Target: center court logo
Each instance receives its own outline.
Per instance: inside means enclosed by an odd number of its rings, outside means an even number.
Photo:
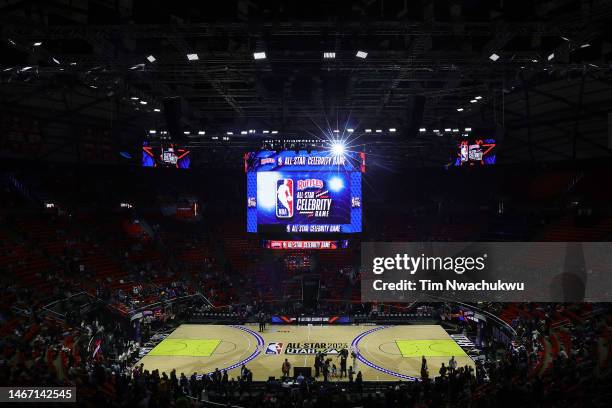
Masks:
[[[282,352],[283,347],[283,343],[279,343],[273,342],[275,343],[269,343],[266,350],[265,354],[268,355],[280,355]]]

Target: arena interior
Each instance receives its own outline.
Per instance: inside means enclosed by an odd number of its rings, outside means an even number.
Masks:
[[[612,233],[612,1],[602,0],[414,0],[228,1],[95,0],[0,0],[0,346],[0,403],[33,403],[53,406],[297,408],[552,407],[605,407],[612,397],[611,363]],[[468,298],[454,289],[411,291],[408,286],[381,286],[385,276],[367,262],[369,254],[395,247],[392,243],[437,254],[459,243],[463,252],[485,245],[514,255],[497,257],[494,269],[526,283],[527,290],[480,292]],[[457,282],[471,275],[454,269]]]

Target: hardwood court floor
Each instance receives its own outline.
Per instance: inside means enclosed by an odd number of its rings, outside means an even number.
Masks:
[[[355,365],[355,371],[361,371],[364,381],[388,381],[407,380],[420,376],[421,356],[427,357],[430,377],[437,376],[441,363],[447,363],[453,355],[460,366],[475,364],[439,325],[378,326],[371,325],[349,326],[268,326],[264,333],[257,333],[257,325],[236,326],[183,324],[139,361],[149,370],[157,369],[168,373],[175,368],[178,375],[185,373],[188,377],[193,373],[206,374],[217,368],[221,370],[227,369],[230,378],[237,376],[243,363],[252,370],[255,381],[265,381],[271,376],[280,377],[281,366],[285,358],[295,367],[313,367],[315,353],[323,350],[340,370],[340,360],[337,353],[343,348],[359,350],[360,358],[354,362],[349,356],[347,366]]]

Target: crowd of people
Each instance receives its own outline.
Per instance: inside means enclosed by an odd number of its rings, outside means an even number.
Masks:
[[[601,365],[598,341],[608,333],[608,312],[578,319],[574,319],[555,328],[553,316],[568,306],[555,304],[526,305],[510,322],[516,333],[510,343],[501,343],[489,332],[480,340],[485,354],[471,367],[458,367],[453,359],[432,373],[425,360],[421,366],[421,381],[367,384],[356,365],[354,351],[345,350],[336,358],[318,354],[313,360],[314,375],[309,377],[303,373],[292,378],[289,360],[280,367],[280,378],[256,384],[249,366],[229,372],[200,373],[150,372],[134,364],[141,348],[157,330],[168,329],[183,317],[164,320],[149,316],[136,333],[127,317],[144,304],[169,303],[197,292],[210,300],[227,299],[222,309],[202,301],[188,309],[220,311],[242,318],[253,316],[263,332],[271,314],[287,313],[296,315],[312,313],[359,315],[375,318],[391,310],[389,305],[321,301],[311,307],[295,301],[266,302],[250,292],[252,278],[233,274],[231,266],[224,268],[206,259],[195,274],[180,273],[186,265],[132,263],[130,253],[117,256],[128,272],[123,282],[99,277],[84,259],[96,250],[97,234],[85,235],[79,239],[58,229],[57,236],[64,240],[65,246],[54,258],[48,269],[35,271],[35,282],[51,286],[50,291],[43,294],[12,278],[19,264],[1,264],[0,291],[0,383],[10,385],[77,386],[79,402],[92,405],[156,407],[205,405],[207,401],[246,407],[353,407],[357,406],[388,407],[501,407],[508,405],[527,407],[580,406],[588,395],[591,406],[604,402],[610,391],[608,365]],[[41,309],[46,302],[64,301],[83,289],[96,299],[95,307],[87,312],[66,313],[65,319]],[[442,305],[423,305],[429,315],[454,315]],[[495,315],[502,316],[505,304],[479,305]],[[30,236],[18,236],[17,245],[36,246]],[[555,348],[554,343],[561,334],[571,339],[571,347],[564,343]],[[2,246],[6,258],[15,259],[12,246]],[[357,274],[345,271],[347,281],[359,284]],[[236,297],[221,297],[235,291]],[[116,314],[118,304],[123,313]]]

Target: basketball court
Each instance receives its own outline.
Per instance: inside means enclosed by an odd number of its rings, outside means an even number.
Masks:
[[[184,324],[179,327],[140,360],[146,370],[158,369],[168,373],[174,368],[178,374],[185,373],[188,377],[194,372],[201,374],[210,373],[216,369],[227,370],[230,378],[238,376],[243,363],[252,371],[254,381],[266,381],[270,376],[280,377],[283,360],[287,358],[293,367],[313,367],[316,352],[324,352],[340,370],[339,351],[345,348],[359,351],[354,370],[362,372],[364,381],[384,381],[413,380],[420,377],[421,357],[425,356],[428,362],[429,373],[431,377],[437,376],[440,366],[454,356],[459,366],[474,366],[473,362],[449,335],[439,325],[380,326],[365,325],[353,326],[268,326],[264,333],[257,333],[257,325],[214,325]],[[353,360],[349,357],[347,367],[353,365]]]

